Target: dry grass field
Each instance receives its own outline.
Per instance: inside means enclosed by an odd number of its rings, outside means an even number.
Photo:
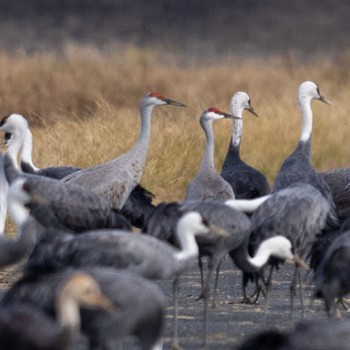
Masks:
[[[266,174],[271,182],[284,158],[293,150],[299,137],[301,120],[295,97],[298,85],[305,80],[313,80],[318,83],[321,92],[333,102],[331,107],[314,100],[313,163],[318,170],[350,166],[348,135],[350,128],[350,53],[344,53],[336,58],[318,58],[304,63],[291,55],[280,57],[243,59],[236,57],[210,65],[196,62],[185,62],[154,52],[128,47],[121,51],[102,52],[91,48],[81,48],[70,46],[61,56],[39,53],[30,56],[20,52],[10,54],[0,51],[0,110],[3,115],[14,112],[23,113],[29,120],[34,136],[33,161],[40,167],[63,164],[85,167],[106,161],[128,150],[136,139],[140,125],[138,106],[143,95],[151,90],[159,91],[168,97],[186,103],[189,108],[181,109],[170,106],[161,107],[153,111],[152,134],[148,157],[142,180],[142,184],[156,195],[156,202],[183,199],[187,184],[196,172],[202,156],[204,144],[204,134],[198,122],[201,111],[214,105],[228,112],[230,99],[235,92],[242,90],[248,93],[260,118],[255,118],[247,113],[245,117],[241,153],[243,159]],[[215,123],[217,169],[220,170],[230,141],[231,120],[222,120]]]

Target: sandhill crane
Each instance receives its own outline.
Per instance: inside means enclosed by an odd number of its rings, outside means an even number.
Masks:
[[[7,116],[2,126],[4,130],[11,128],[16,129],[20,129],[23,131],[14,135],[7,131],[4,136],[7,147],[12,148],[11,144],[13,139],[20,139],[21,149],[20,154],[21,164],[21,168],[24,173],[35,174],[52,178],[59,179],[79,170],[80,168],[68,166],[54,166],[40,169],[33,164],[32,155],[33,142],[32,139],[32,134],[28,126],[28,123],[23,116],[16,114]],[[153,195],[148,191],[138,184],[131,193],[122,209],[122,214],[126,216],[133,226],[140,228],[142,228],[146,217],[149,215],[153,208],[152,201]],[[5,211],[6,206],[2,206],[1,209]],[[5,186],[7,186],[7,182],[5,182]]]
[[[260,172],[242,161],[240,157],[240,148],[243,125],[243,120],[242,118],[243,110],[247,110],[257,117],[259,117],[251,105],[250,99],[247,93],[243,92],[238,92],[231,98],[231,113],[238,118],[233,120],[231,141],[222,169],[221,175],[231,186],[235,194],[236,199],[251,199],[263,196],[270,193],[270,186],[265,176]]]
[[[185,107],[183,103],[173,101],[156,92],[149,92],[142,100],[140,105],[141,115],[141,131],[136,142],[130,151],[106,163],[78,171],[62,179],[62,181],[73,183],[89,188],[97,194],[105,197],[113,208],[121,209],[125,203],[131,192],[141,180],[142,172],[146,159],[148,147],[150,141],[151,127],[151,117],[153,109],[157,106],[170,105]]]
[[[11,159],[6,154],[5,159],[5,174],[11,174],[10,177],[20,178],[22,182],[30,193],[41,198],[51,209],[63,226],[76,232],[80,232],[88,229],[103,228],[114,228],[131,229],[131,226],[125,217],[116,210],[112,209],[104,198],[97,195],[93,192],[74,184],[64,183],[58,180],[42,176],[27,174],[23,176],[19,173],[16,174],[16,170]]]
[[[75,334],[79,332],[80,324],[79,307],[98,308],[109,311],[112,307],[112,302],[103,295],[98,284],[92,277],[85,273],[75,273],[69,275],[66,279],[62,279],[55,292],[51,294],[52,302],[51,307],[55,309],[56,316],[56,320],[52,318],[49,314],[34,304],[25,302],[2,306],[0,310],[0,338],[2,349],[54,349],[61,350],[70,348],[73,344]]]
[[[81,310],[81,331],[88,337],[90,349],[102,348],[111,349],[119,348],[121,342],[125,336],[135,335],[139,338],[142,348],[146,350],[162,350],[162,334],[164,323],[164,295],[154,283],[134,274],[124,271],[118,271],[110,268],[92,267],[81,269],[66,269],[54,274],[44,274],[32,276],[25,276],[15,283],[5,295],[0,303],[1,307],[15,307],[20,303],[26,303],[55,316],[54,303],[54,298],[60,285],[65,281],[78,274],[86,274],[92,277],[98,284],[103,294],[111,301],[112,306],[107,313],[97,310],[89,310],[85,308]],[[35,332],[40,332],[40,327]]]
[[[320,321],[310,320],[308,321],[299,322],[295,328],[289,332],[282,332],[274,329],[262,331],[250,336],[235,348],[237,350],[302,350],[306,349],[311,350],[348,350],[350,339],[350,321],[341,322],[333,320],[324,320]]]
[[[200,167],[195,177],[189,184],[187,188],[187,200],[205,200],[212,199],[221,201],[235,198],[235,195],[230,184],[225,181],[216,171],[214,161],[214,134],[212,124],[213,121],[225,118],[235,118],[232,115],[225,113],[214,107],[211,107],[203,112],[200,118],[200,124],[205,132],[206,142],[205,150]]]

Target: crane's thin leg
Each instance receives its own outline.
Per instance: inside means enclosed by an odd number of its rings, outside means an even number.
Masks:
[[[298,272],[298,276],[300,287],[300,296],[302,312],[302,318],[306,317],[305,316],[304,303],[304,299],[303,288],[301,275],[301,271],[299,268]]]
[[[223,260],[221,260],[218,265],[216,269],[215,282],[214,286],[213,299],[212,304],[212,308],[215,308],[216,306],[216,300],[218,284],[219,274],[222,261]]]
[[[260,271],[260,276],[263,283],[265,284],[266,288],[266,301],[265,308],[264,327],[266,328],[267,317],[270,300],[270,294],[272,291],[272,278],[274,267],[274,265],[270,265],[270,269],[268,278],[266,282],[265,283],[263,273],[264,272]],[[261,289],[261,286],[260,287]]]
[[[201,294],[196,298],[196,302],[204,297],[204,288],[205,290],[204,282],[203,267],[203,263],[201,255],[200,257],[199,255],[198,262],[200,272],[201,282],[202,289]]]
[[[182,348],[179,346],[178,335],[178,278],[176,278],[173,282],[173,286],[174,306],[174,335],[173,344],[172,348],[175,350],[178,350]]]
[[[206,285],[204,291],[204,334],[203,349],[206,349],[207,347],[207,321],[208,307],[209,291],[209,287],[211,276],[213,269],[214,268],[209,268],[207,280]]]
[[[270,293],[271,293],[273,288],[272,283],[272,281],[270,281],[266,286],[266,300],[265,304],[264,321],[264,328],[266,328],[267,320],[268,311],[270,300]]]
[[[292,328],[293,322],[293,318],[294,302],[294,298],[296,291],[296,287],[297,277],[299,272],[299,268],[296,264],[295,266],[295,269],[291,285],[290,290],[290,320],[289,324],[290,328]]]

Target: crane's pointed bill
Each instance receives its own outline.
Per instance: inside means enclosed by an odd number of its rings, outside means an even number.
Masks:
[[[325,103],[329,105],[333,104],[330,102],[332,101],[330,101],[323,96],[321,94],[319,98],[320,101]]]
[[[248,111],[256,117],[260,117],[259,116],[256,111],[255,111],[253,107],[250,106],[250,108],[247,108]]]
[[[229,233],[225,230],[215,225],[211,224],[208,225],[210,226],[208,226],[210,230],[210,232],[211,232],[216,235],[219,236],[225,237],[229,237]]]
[[[108,312],[112,312],[113,308],[114,310],[114,305],[112,301],[108,298],[102,294],[98,293],[95,293],[92,297],[92,302],[91,306],[94,306],[99,307],[104,310]]]
[[[175,101],[167,98],[164,98],[163,101],[170,105],[172,105],[180,107],[187,107],[186,105],[180,102]]]
[[[293,259],[295,263],[301,267],[302,267],[308,270],[309,269],[309,265],[301,258],[296,254],[294,254],[294,259]]]
[[[223,112],[221,112],[219,113],[225,117],[223,118],[237,119],[241,119],[241,118],[234,116],[234,115]]]

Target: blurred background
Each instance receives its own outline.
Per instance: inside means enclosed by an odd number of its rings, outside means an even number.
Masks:
[[[348,151],[350,78],[350,2],[346,0],[157,0],[18,0],[10,1],[0,0],[0,114],[5,115],[15,112],[23,114],[28,120],[34,135],[33,161],[39,166],[64,164],[85,167],[106,161],[127,151],[133,145],[140,127],[139,102],[147,91],[159,91],[170,98],[188,104],[186,109],[163,108],[154,110],[151,141],[142,183],[156,195],[157,201],[184,199],[186,186],[195,175],[203,154],[205,138],[198,121],[203,110],[213,105],[228,112],[231,96],[238,91],[247,91],[260,118],[245,117],[241,151],[241,158],[266,174],[271,183],[282,162],[294,149],[300,134],[301,120],[295,96],[301,81],[314,80],[320,87],[321,92],[334,103],[330,107],[316,101],[311,104],[315,115],[312,154],[313,163],[318,170],[350,166],[350,155]],[[231,121],[221,121],[214,124],[216,140],[215,160],[218,172],[225,158],[231,136]]]
[[[132,44],[144,48],[159,49],[204,61],[233,54],[238,55],[256,55],[261,56],[294,52],[302,55],[315,54],[336,54],[340,51],[348,49],[350,28],[350,2],[346,0],[211,0],[18,0],[12,1],[0,0],[0,44],[2,48],[12,50],[23,49],[27,52],[50,50],[60,53],[68,44],[89,45],[102,49]]]

